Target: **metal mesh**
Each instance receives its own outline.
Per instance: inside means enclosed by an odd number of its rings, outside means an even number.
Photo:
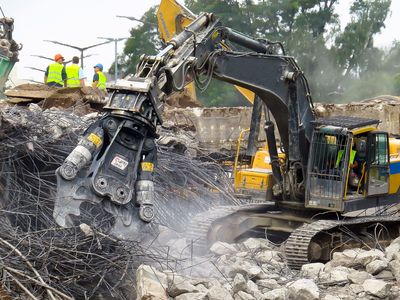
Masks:
[[[340,209],[343,196],[347,162],[348,137],[346,135],[332,134],[328,134],[320,132],[315,132],[313,137],[311,158],[309,174],[309,202],[314,203],[319,207],[327,207],[333,209]]]
[[[11,299],[26,299],[29,294],[32,299],[89,299],[131,299],[134,292],[134,277],[136,266],[143,263],[161,266],[170,269],[180,264],[181,258],[173,259],[167,248],[143,247],[140,241],[131,242],[119,241],[94,229],[91,235],[84,234],[79,226],[69,229],[60,228],[54,222],[52,214],[54,204],[52,200],[56,187],[55,170],[75,146],[81,133],[94,120],[59,111],[50,111],[31,110],[21,107],[14,108],[0,111],[2,124],[0,131],[0,251],[2,274],[0,281],[0,295],[9,295]],[[235,203],[231,183],[221,168],[210,160],[203,161],[173,152],[171,148],[160,148],[158,166],[155,173],[157,218],[155,223],[178,229],[185,229],[187,222],[197,212],[206,210],[215,205]],[[123,285],[128,285],[128,290],[123,289]],[[155,237],[149,236],[149,243]]]

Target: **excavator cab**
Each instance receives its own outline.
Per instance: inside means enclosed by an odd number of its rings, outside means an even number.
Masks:
[[[326,119],[315,121],[316,126],[313,133],[308,164],[308,175],[306,197],[306,206],[321,209],[332,210],[340,212],[347,212],[375,206],[376,197],[389,194],[389,170],[390,166],[389,159],[389,140],[387,132],[377,131],[378,120],[349,117],[334,117]]]

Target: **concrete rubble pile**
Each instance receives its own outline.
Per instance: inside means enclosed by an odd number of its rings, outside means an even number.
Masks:
[[[299,272],[288,268],[283,253],[284,245],[275,245],[264,239],[251,238],[237,244],[217,243],[212,246],[210,255],[194,256],[193,243],[182,233],[193,216],[214,206],[236,204],[229,179],[223,176],[223,170],[217,165],[192,158],[205,157],[215,152],[233,154],[239,133],[249,125],[252,108],[168,108],[164,113],[164,124],[159,130],[160,157],[156,176],[157,220],[154,225],[157,236],[138,245],[120,245],[85,226],[66,232],[53,230],[56,226],[51,218],[51,195],[54,190],[54,172],[75,145],[84,129],[101,115],[94,104],[103,104],[89,91],[77,88],[71,102],[67,101],[72,92],[61,89],[57,91],[45,91],[48,95],[38,97],[34,100],[22,97],[24,88],[20,88],[20,93],[1,103],[0,119],[1,203],[0,219],[11,214],[11,223],[1,221],[12,229],[2,229],[0,236],[0,257],[6,247],[5,241],[16,247],[38,270],[46,284],[31,281],[29,286],[35,295],[43,295],[55,289],[57,295],[78,296],[86,297],[82,280],[89,269],[96,273],[90,274],[93,296],[99,294],[105,299],[236,299],[323,299],[328,300],[351,299],[400,299],[400,237],[384,249],[352,249],[334,253],[330,262],[304,265]],[[88,269],[82,250],[78,247],[67,245],[60,255],[69,254],[69,249],[77,250],[82,269],[70,275],[68,282],[52,281],[49,275],[50,265],[58,265],[51,259],[69,258],[54,256],[31,257],[43,246],[45,254],[53,254],[54,242],[61,248],[60,237],[69,242],[75,240],[83,245],[90,244],[88,259],[104,257],[97,265]],[[361,111],[377,115],[377,111],[391,111],[382,124],[396,134],[400,133],[399,115],[400,107],[396,99],[375,101],[350,105],[369,108]],[[119,279],[130,273],[129,280],[120,280],[111,284],[108,280],[106,262],[115,258],[117,269],[110,268],[110,276]],[[7,273],[0,281],[3,286],[16,287],[14,278],[19,278],[19,284],[23,274]],[[317,105],[316,110],[322,115],[337,112],[331,105]],[[8,261],[4,259],[0,268],[18,269],[20,273],[26,268],[25,261],[18,266],[7,265]],[[129,284],[128,292],[118,293],[120,283]],[[119,248],[118,257],[110,250]],[[6,292],[0,284],[0,297]],[[350,109],[337,105],[339,111]],[[31,235],[37,229],[41,236]],[[68,263],[63,268],[74,269]],[[29,94],[33,87],[25,87]],[[49,234],[48,240],[42,232]],[[58,232],[55,236],[48,232]]]
[[[238,244],[229,244],[217,241],[211,248],[211,254],[206,257],[192,259],[192,267],[188,267],[179,273],[174,272],[169,269],[160,269],[154,266],[142,265],[138,268],[136,275],[137,289],[137,299],[170,299],[183,300],[190,299],[211,300],[242,299],[273,300],[312,300],[316,299],[331,300],[376,299],[400,299],[400,236],[384,250],[372,249],[367,250],[356,248],[334,253],[331,261],[324,263],[312,263],[304,265],[299,271],[288,269],[282,250],[282,246],[273,245],[263,238],[250,238]],[[175,246],[171,249],[185,255],[184,247],[181,242],[179,246]],[[191,253],[186,251],[187,259]],[[170,241],[170,245],[175,245],[174,241]]]
[[[193,216],[215,205],[225,205],[236,204],[229,178],[223,176],[223,171],[217,164],[195,160],[189,156],[181,154],[180,149],[171,144],[159,145],[158,165],[155,176],[157,218],[144,231],[145,238],[134,243],[118,242],[95,228],[82,224],[76,228],[68,229],[59,228],[55,223],[52,214],[56,186],[55,171],[73,148],[86,128],[99,117],[100,112],[90,112],[81,116],[74,113],[80,106],[64,108],[56,106],[44,109],[41,103],[31,103],[25,106],[2,102],[0,113],[0,254],[2,260],[0,271],[5,274],[0,279],[0,299],[13,299],[19,295],[33,295],[32,299],[46,299],[46,294],[57,295],[62,299],[95,299],[101,295],[105,299],[135,299],[135,284],[131,281],[139,262],[153,263],[166,268],[169,263],[180,264],[179,254],[173,259],[165,246],[167,242],[153,242],[161,225],[167,226],[176,230],[182,230]],[[86,210],[81,210],[82,215],[86,214]],[[213,179],[219,177],[218,183]]]
[[[156,207],[159,212],[157,222],[179,228],[183,228],[188,221],[197,213],[207,210],[210,206],[221,205],[237,204],[229,178],[223,174],[223,169],[218,165],[209,161],[194,160],[187,147],[195,137],[191,136],[184,141],[185,133],[184,129],[164,127],[160,129],[160,134],[158,156],[158,167],[155,174],[156,190]],[[45,109],[39,104],[31,103],[27,106],[15,106],[2,102],[0,116],[0,135],[3,145],[0,144],[0,151],[6,158],[10,149],[14,149],[11,158],[19,156],[28,157],[34,162],[32,168],[38,163],[35,159],[50,159],[46,171],[50,173],[49,168],[54,170],[61,164],[63,160],[76,145],[81,135],[89,125],[99,118],[100,112],[91,109],[90,112],[81,116],[61,107],[57,106]],[[73,106],[72,110],[78,110],[82,113],[87,111],[78,106]],[[171,212],[182,215],[178,218],[172,218]],[[175,136],[174,140],[168,140],[168,136]],[[180,136],[176,135],[177,130],[182,132]],[[218,182],[214,181],[215,176],[219,178]],[[192,201],[183,201],[188,197]],[[218,189],[219,193],[211,192]],[[17,147],[11,143],[18,143]],[[52,149],[56,152],[51,154]]]
[[[23,104],[36,103],[43,109],[48,109],[54,107],[82,116],[90,112],[95,112],[94,108],[98,108],[106,103],[105,94],[99,90],[88,86],[80,88],[63,88],[49,87],[45,85],[37,84],[21,84],[5,92],[6,97],[6,102],[10,104]]]

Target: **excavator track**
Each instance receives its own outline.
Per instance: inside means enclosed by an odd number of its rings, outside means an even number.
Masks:
[[[300,269],[302,265],[309,263],[311,261],[310,256],[310,247],[319,233],[325,232],[334,233],[331,231],[340,231],[343,227],[363,224],[365,226],[359,227],[358,225],[358,229],[363,228],[370,224],[379,223],[383,225],[393,225],[397,223],[398,227],[400,224],[400,216],[375,216],[371,217],[358,217],[353,219],[339,220],[335,221],[331,220],[320,220],[307,224],[302,225],[293,232],[287,240],[285,246],[285,253],[288,265],[290,267],[294,269]]]
[[[209,248],[207,239],[208,233],[214,221],[220,219],[233,213],[241,209],[241,206],[221,206],[213,209],[196,215],[191,221],[188,227],[187,234],[187,238],[192,244],[194,250],[198,253],[203,253],[207,252]]]
[[[336,247],[334,243],[341,243],[341,240],[335,241],[331,240],[331,237],[345,237],[348,232],[353,232],[357,236],[362,236],[363,232],[370,226],[374,224],[380,224],[389,228],[398,229],[393,233],[396,238],[400,232],[400,215],[379,215],[381,216],[358,217],[339,220],[320,220],[304,219],[305,221],[293,230],[285,243],[284,250],[288,266],[294,269],[300,269],[302,265],[318,260],[319,251],[323,248],[331,255],[331,249],[340,250],[340,247]],[[228,221],[234,221],[242,211],[247,211],[248,215],[255,214],[270,214],[270,205],[251,204],[249,205],[216,207],[209,211],[204,212],[197,215],[193,218],[187,229],[187,237],[192,243],[193,251],[197,254],[203,254],[207,252],[212,243],[216,241],[220,237],[214,232],[229,230],[229,227],[234,226]]]
[[[206,253],[209,249],[210,245],[208,239],[208,234],[214,222],[219,221],[228,216],[232,214],[241,210],[257,209],[261,207],[265,207],[265,204],[262,205],[258,204],[248,204],[250,205],[230,206],[219,206],[212,209],[196,215],[191,221],[188,227],[186,238],[191,241],[194,251],[200,254]]]
[[[296,269],[300,269],[302,265],[309,263],[309,247],[312,240],[319,232],[331,229],[339,225],[341,223],[338,221],[324,220],[320,220],[307,224],[305,224],[294,231],[290,236],[286,242],[285,247],[285,253],[287,261],[289,267]]]

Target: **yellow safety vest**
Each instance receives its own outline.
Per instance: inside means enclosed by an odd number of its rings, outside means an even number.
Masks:
[[[336,168],[340,166],[339,165],[344,155],[344,150],[339,150],[338,153],[337,159],[335,165]],[[354,162],[355,157],[356,153],[356,151],[352,149],[350,153],[350,157],[349,164],[353,164]]]
[[[103,72],[99,71],[97,74],[99,75],[99,80],[97,84],[97,87],[100,89],[105,90],[106,88],[106,83],[107,79],[105,75],[104,76]]]
[[[47,83],[54,82],[64,86],[64,84],[62,76],[62,70],[64,67],[64,65],[56,62],[52,64],[50,64],[48,70]]]
[[[79,74],[80,66],[75,64],[71,64],[73,65],[69,65],[66,67],[67,81],[67,86],[70,87],[80,87],[80,83]]]

